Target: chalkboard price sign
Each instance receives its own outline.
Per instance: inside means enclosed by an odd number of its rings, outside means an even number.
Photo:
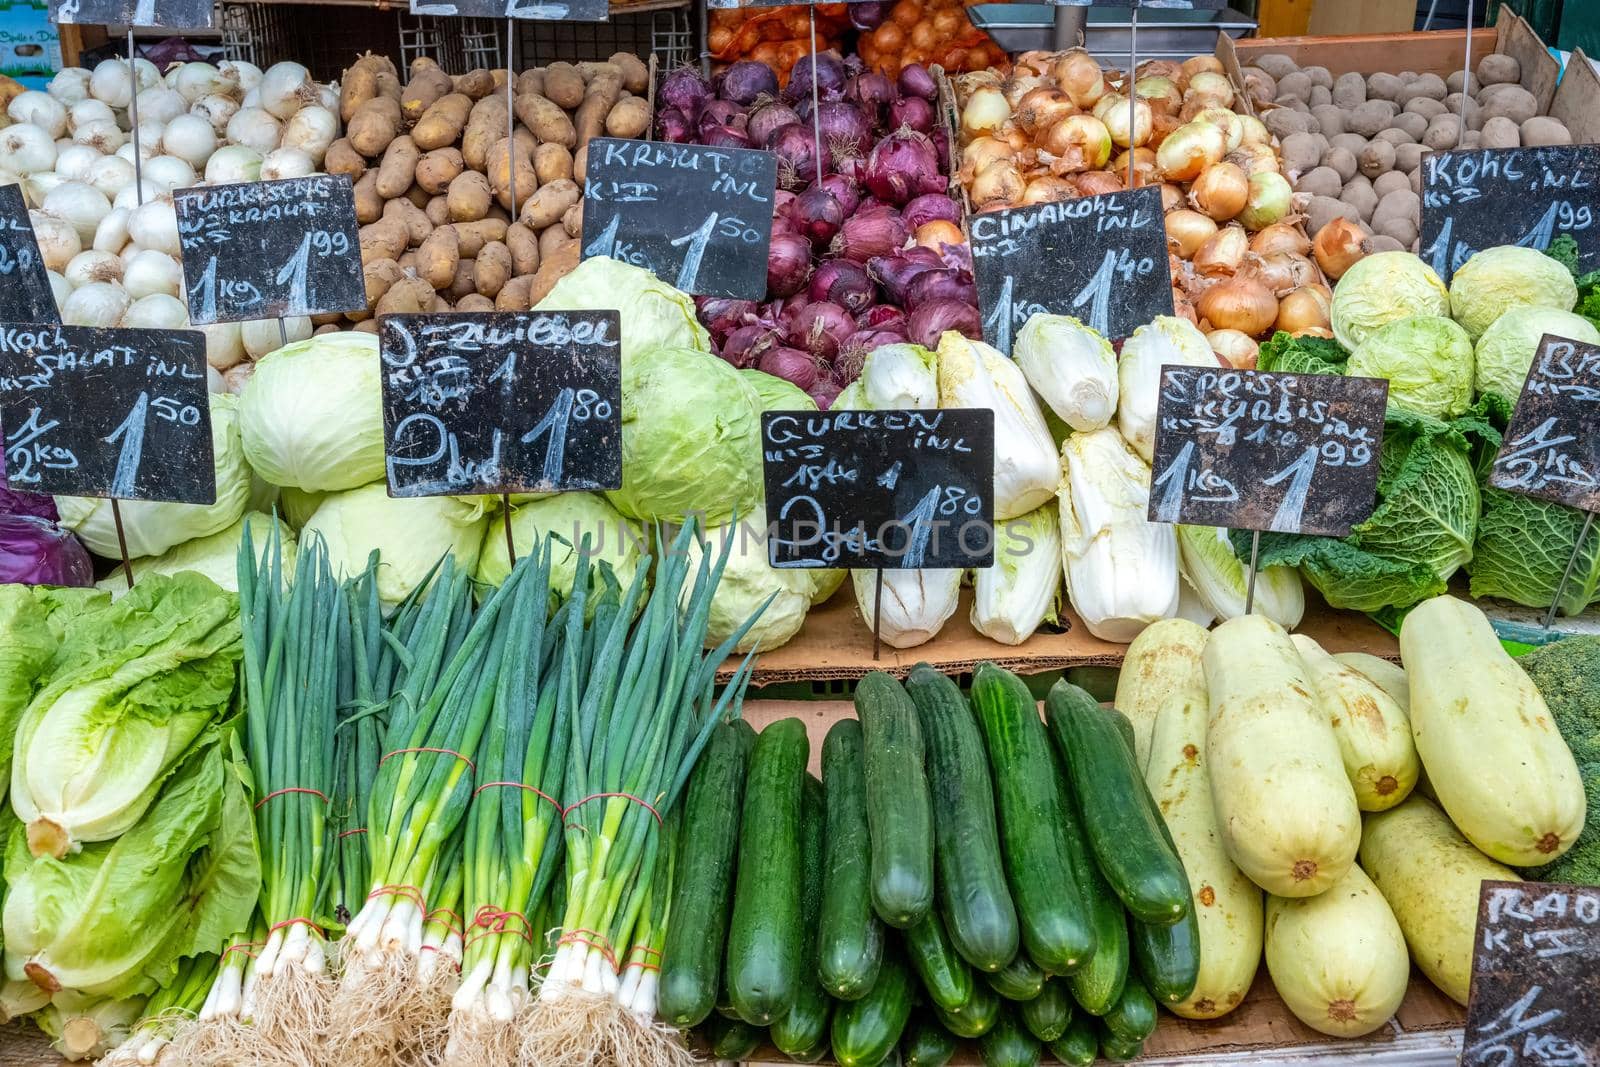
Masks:
[[[1341,537],[1371,515],[1375,498],[1388,381],[1382,379],[1164,366],[1158,408],[1152,485],[1148,515],[1150,521]]]
[[[346,175],[318,175],[305,177],[178,190],[174,195],[191,323],[195,325],[360,310],[367,306],[351,181]]]
[[[1600,145],[1570,145],[1529,148],[1445,152],[1425,155],[1422,166],[1421,256],[1447,284],[1458,268],[1477,251],[1503,245],[1519,245],[1544,251],[1558,234],[1569,233],[1580,247],[1580,271],[1600,269]]]
[[[214,504],[216,492],[203,332],[190,331],[0,324],[0,425],[4,425],[7,478],[14,489],[50,494],[198,504]]]
[[[1463,1067],[1550,1067],[1600,1064],[1600,894],[1600,887],[1523,882],[1483,881],[1481,886],[1462,1059]]]
[[[214,0],[48,0],[49,19],[58,24],[110,24],[178,29],[210,28],[213,24]]]
[[[1155,186],[1135,190],[1025,207],[982,212],[971,216],[969,226],[985,341],[1008,355],[1017,332],[1033,314],[1046,313],[1073,315],[1108,338],[1123,338],[1158,315],[1173,315],[1172,288],[1160,192]]]
[[[985,567],[993,565],[994,413],[986,409],[769,412],[762,415],[764,477],[767,501],[769,563],[776,568],[857,568],[890,569]]]
[[[0,322],[60,323],[60,318],[20,186],[12,184],[0,187]]]
[[[615,489],[621,486],[620,316],[616,311],[530,312],[509,313],[444,313],[384,316],[379,318],[388,487],[394,497]]]
[[[777,161],[773,152],[597,137],[589,142],[583,208],[583,258],[605,255],[647,269],[679,289],[691,294],[760,300],[765,294]]]
[[[589,21],[606,21],[609,16],[609,0],[410,0],[411,15],[451,16],[499,19]]]
[[[1585,511],[1600,511],[1600,347],[1547,334],[1542,339],[1491,473],[1490,484],[1494,487],[1564,504]]]

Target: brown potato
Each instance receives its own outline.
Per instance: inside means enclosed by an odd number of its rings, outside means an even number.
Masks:
[[[542,232],[548,227],[558,222],[568,209],[582,199],[582,189],[577,182],[567,179],[561,179],[539,188],[520,210],[519,220],[537,232]]]
[[[431,151],[421,156],[415,167],[415,182],[431,194],[445,193],[450,183],[466,168],[461,151],[452,146]]]
[[[581,199],[564,213],[561,221],[563,227],[569,235],[575,238],[580,238],[582,234],[583,204]]]
[[[359,243],[363,262],[374,262],[381,259],[399,260],[409,245],[409,232],[403,220],[392,216],[361,227],[359,231]]]
[[[467,126],[462,137],[461,154],[468,169],[484,170],[488,149],[498,140],[504,138],[509,124],[505,98],[491,95],[480,100],[473,106]]]
[[[603,136],[605,132],[605,120],[614,106],[618,103],[622,93],[620,80],[613,78],[600,78],[590,85],[588,92],[573,118],[578,147],[586,146],[589,140],[596,136]]]
[[[418,313],[432,310],[435,294],[433,288],[422,278],[408,277],[402,279],[389,288],[377,305],[375,310],[378,315],[412,313]]]
[[[451,220],[449,214],[448,199],[446,195],[440,194],[432,197],[423,209],[430,222],[436,227],[450,224]]]
[[[487,297],[494,297],[513,275],[513,263],[512,256],[507,246],[503,242],[495,241],[484,244],[476,261],[476,288],[479,293]]]
[[[581,184],[585,181],[587,153],[587,145],[584,145],[573,154],[573,179]]]
[[[538,269],[540,262],[538,238],[532,230],[518,221],[507,228],[505,242],[512,257],[514,275],[531,274]]]
[[[472,101],[466,95],[450,92],[429,107],[413,129],[412,136],[417,146],[425,152],[450,145],[460,138],[472,108]]]
[[[348,139],[340,137],[330,145],[324,157],[323,169],[330,174],[346,174],[354,182],[360,179],[367,169],[366,159],[353,148]]]
[[[408,237],[408,246],[414,248],[420,245],[434,229],[433,224],[428,219],[425,212],[408,199],[398,198],[385,203],[384,218],[396,218],[406,226]]]
[[[519,207],[533,197],[538,186],[538,181],[532,164],[526,154],[511,151],[511,142],[503,137],[490,148],[486,161],[486,171],[490,186],[500,204],[510,210],[513,203]]]
[[[1521,142],[1523,146],[1532,147],[1573,144],[1573,137],[1570,131],[1561,120],[1549,117],[1534,116],[1521,124]]]
[[[534,282],[534,276],[518,276],[505,283],[496,295],[494,306],[497,311],[524,311],[529,309],[534,301],[530,296]]]
[[[533,93],[525,93],[517,96],[515,103],[515,115],[542,142],[555,142],[571,148],[577,144],[577,135],[572,119],[558,106],[544,96]]]
[[[494,75],[487,69],[479,68],[456,77],[454,81],[454,91],[467,96],[473,100],[481,99],[493,92],[495,85]]]
[[[447,194],[451,216],[454,221],[467,222],[483,219],[488,213],[492,194],[488,178],[477,171],[465,171],[451,182]]]
[[[409,125],[415,125],[432,105],[452,90],[452,78],[436,65],[432,64],[413,71],[412,78],[402,93],[401,104],[402,118]]]
[[[395,260],[384,258],[365,263],[363,267],[363,275],[368,309],[374,308],[389,287],[405,276]],[[370,310],[351,312],[350,316],[357,321],[370,314]]]
[[[544,76],[543,68],[531,68],[518,75],[514,88],[514,95],[520,96],[525,93],[543,94]]]
[[[575,269],[581,258],[580,242],[572,241],[558,250],[556,255],[542,263],[540,269],[534,276],[529,298],[531,303],[536,303],[544,298],[560,279]]]
[[[541,265],[557,257],[563,247],[568,244],[579,244],[560,223],[551,226],[541,233],[539,241],[540,247]]]
[[[573,155],[565,146],[552,143],[539,144],[533,154],[533,164],[539,184],[544,185],[562,179],[571,179],[573,175]]]
[[[401,117],[399,102],[389,97],[381,96],[369,100],[363,104],[349,122],[346,131],[349,142],[355,150],[370,159],[379,157],[399,132]]]
[[[452,301],[459,301],[461,297],[476,292],[476,260],[468,258],[458,258],[456,272],[449,287],[447,294]]]
[[[474,258],[479,255],[483,246],[490,241],[504,240],[507,232],[507,225],[503,220],[493,219],[485,219],[474,222],[453,224],[459,238],[461,255]]]
[[[629,91],[636,94],[642,94],[648,89],[649,83],[648,67],[644,61],[634,54],[626,52],[616,52],[607,61],[619,70],[624,87]]]
[[[455,310],[459,312],[490,312],[497,310],[494,301],[474,292],[465,295],[457,300]]]
[[[369,318],[362,321],[356,322],[352,329],[353,332],[365,332],[371,334],[377,334],[378,330],[377,321],[375,318]]]
[[[404,195],[414,182],[416,169],[420,154],[412,138],[401,134],[393,139],[386,150],[378,169],[377,193],[386,199],[392,199]]]
[[[435,289],[446,289],[452,284],[460,258],[459,236],[452,227],[439,227],[417,249],[418,274]]]
[[[650,109],[646,100],[635,95],[618,100],[606,115],[604,124],[606,135],[622,138],[641,138],[649,128],[650,120]]]
[[[382,218],[385,200],[376,193],[377,170],[368,170],[355,184],[353,190],[357,222],[364,224],[375,222]]]
[[[568,110],[578,107],[582,103],[585,93],[585,79],[576,67],[567,62],[552,62],[545,67],[543,95],[558,106]]]

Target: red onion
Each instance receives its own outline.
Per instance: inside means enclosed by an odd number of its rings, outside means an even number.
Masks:
[[[862,313],[872,307],[876,292],[875,285],[864,267],[848,260],[826,259],[819,264],[811,279],[808,294],[811,301],[828,301],[839,305],[852,313]]]
[[[929,137],[908,129],[900,129],[881,140],[873,148],[866,162],[865,185],[872,194],[881,200],[901,206],[920,194],[943,191],[946,182],[940,176],[937,153]]]
[[[747,114],[743,108],[729,100],[714,99],[707,102],[703,108],[698,119],[698,127],[703,130],[710,126],[718,125],[729,126],[743,131],[747,124]]]
[[[846,147],[858,151],[864,149],[870,142],[872,130],[872,120],[863,109],[847,101],[822,101],[817,112],[823,144],[836,152]]]
[[[943,127],[936,127],[930,134],[935,150],[940,175],[950,173],[950,153],[951,147],[949,135]]]
[[[751,60],[742,60],[732,64],[722,75],[720,92],[723,96],[737,104],[749,106],[761,95],[776,96],[779,89],[776,73],[764,63]]]
[[[824,186],[817,183],[798,194],[790,206],[788,214],[796,232],[807,238],[815,245],[826,245],[837,234],[845,218],[844,208]]]
[[[755,107],[751,112],[747,124],[747,132],[753,143],[765,147],[769,145],[773,135],[781,127],[799,123],[800,119],[794,110],[787,105],[775,100]]]
[[[827,301],[810,302],[794,316],[785,332],[785,339],[788,344],[802,348],[821,359],[832,360],[856,331],[855,325],[848,312],[838,305]]]
[[[803,56],[793,65],[785,95],[792,100],[809,99],[812,93],[813,67],[818,93],[822,99],[838,99],[843,91],[847,76],[847,67],[836,52],[829,51],[818,54]]]
[[[661,140],[671,143],[692,143],[695,139],[695,127],[682,112],[675,108],[668,107],[661,110],[657,116],[657,130]]]
[[[937,86],[929,70],[918,62],[903,66],[898,77],[898,88],[903,95],[916,97],[931,101],[937,98]]]
[[[779,180],[782,184],[793,187],[815,181],[819,177],[814,132],[808,125],[796,124],[780,128],[774,135],[768,146],[779,156]],[[825,157],[821,162],[825,173],[828,161]]]
[[[908,343],[906,333],[902,329],[888,329],[858,332],[853,339],[869,353],[877,348],[892,344],[903,343]]]
[[[767,279],[768,292],[776,296],[785,297],[795,294],[805,287],[809,276],[811,247],[806,239],[797,235],[773,235],[769,248]]]
[[[700,111],[713,94],[709,85],[695,67],[683,66],[668,73],[662,80],[657,95],[659,100],[667,107],[676,109],[692,120],[697,120]]]
[[[702,127],[699,143],[709,147],[730,148],[748,148],[753,147],[747,136],[734,126],[715,125],[710,127]]]
[[[825,411],[830,409],[832,404],[842,391],[842,386],[832,378],[818,380],[807,392],[816,403],[819,409]]]
[[[696,297],[698,318],[716,340],[720,342],[736,328],[755,322],[758,314],[758,306],[755,301],[715,297]]]
[[[833,243],[833,250],[847,259],[864,264],[876,257],[887,255],[902,248],[910,235],[898,213],[890,208],[880,207],[872,210],[860,210],[846,219]]]
[[[847,87],[847,93],[867,114],[875,119],[883,114],[883,109],[893,102],[897,96],[894,84],[884,75],[873,72],[858,74],[852,79]]]
[[[791,383],[803,390],[809,390],[817,383],[820,369],[816,358],[807,352],[791,347],[774,347],[767,350],[761,357],[756,367],[763,372],[778,377]]]
[[[959,225],[961,221],[961,209],[959,204],[952,198],[942,193],[927,193],[912,199],[902,210],[902,215],[908,228],[914,231],[926,222],[937,220],[944,220]]]
[[[846,215],[853,213],[859,208],[861,201],[860,189],[852,179],[840,172],[823,177],[820,184],[829,191],[842,207]]]
[[[851,23],[857,30],[868,31],[876,29],[888,15],[889,5],[879,0],[864,0],[864,2],[848,3],[847,9]]]
[[[863,331],[892,330],[903,332],[906,324],[906,312],[899,307],[892,304],[875,304],[857,316],[857,327]]]
[[[939,268],[922,272],[912,279],[905,289],[904,305],[914,313],[916,309],[928,303],[944,301],[958,301],[977,304],[977,291],[973,280],[962,273],[948,268]]]
[[[759,324],[749,324],[733,330],[721,344],[719,351],[723,359],[737,367],[755,366],[765,353],[777,344],[777,333],[767,326]]]
[[[929,348],[936,348],[940,337],[945,331],[954,330],[972,339],[981,339],[982,334],[980,314],[976,306],[958,301],[946,300],[926,303],[912,312],[908,320],[908,333],[911,341]]]
[[[868,262],[869,271],[877,282],[882,286],[888,299],[894,303],[903,304],[907,287],[918,274],[928,270],[943,268],[945,264],[938,254],[926,248],[914,247],[893,254],[874,258]]]
[[[888,107],[888,126],[892,129],[908,128],[924,134],[931,133],[935,123],[935,114],[932,104],[920,97],[908,96],[896,100]]]

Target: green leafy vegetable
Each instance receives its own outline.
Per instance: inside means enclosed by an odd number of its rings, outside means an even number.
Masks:
[[[1258,355],[1258,370],[1279,372],[1340,375],[1344,373],[1349,357],[1343,346],[1333,339],[1313,337],[1296,337],[1280,330],[1269,340],[1261,344]]]
[[[1600,636],[1581,636],[1559,640],[1521,657],[1518,662],[1541,692],[1561,734],[1573,752],[1584,784],[1587,800],[1587,815],[1584,829],[1571,849],[1551,864],[1522,871],[1527,877],[1549,882],[1600,885]]]

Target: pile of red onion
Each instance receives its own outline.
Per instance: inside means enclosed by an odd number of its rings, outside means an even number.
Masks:
[[[774,71],[758,61],[735,62],[708,84],[693,67],[675,70],[662,81],[656,133],[665,141],[769,149],[779,156],[779,177],[768,262],[767,297],[763,302],[700,297],[696,306],[719,354],[737,367],[754,367],[793,382],[825,408],[860,372],[866,354],[881,345],[910,341],[932,347],[946,329],[981,337],[976,290],[958,202],[948,194],[948,136],[937,121],[935,81],[925,67],[910,65],[894,81],[830,52],[798,61],[781,96]],[[813,83],[823,154],[819,161],[813,119]]]

